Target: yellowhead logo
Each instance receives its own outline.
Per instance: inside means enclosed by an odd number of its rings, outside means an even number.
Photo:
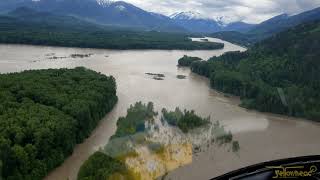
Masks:
[[[276,179],[281,178],[297,178],[306,177],[310,177],[316,173],[318,169],[317,168],[317,167],[313,165],[309,168],[307,168],[304,166],[290,166],[286,167],[282,166],[270,166],[266,168],[274,169],[274,171],[275,175],[272,178]]]

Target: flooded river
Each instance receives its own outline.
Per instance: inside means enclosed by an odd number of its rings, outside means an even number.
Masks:
[[[188,68],[177,68],[177,60],[184,55],[197,56],[206,59],[213,56],[217,56],[229,51],[241,51],[246,50],[239,46],[225,42],[225,48],[221,50],[202,51],[154,50],[104,50],[35,46],[13,45],[0,45],[0,73],[15,72],[31,69],[64,68],[71,68],[79,66],[83,66],[108,75],[113,75],[117,81],[119,102],[111,113],[106,116],[88,139],[76,147],[73,154],[59,167],[50,173],[46,179],[55,180],[76,179],[77,173],[82,163],[93,153],[108,143],[109,138],[116,131],[116,122],[119,116],[125,116],[127,108],[132,104],[138,101],[148,102],[153,101],[158,112],[163,106],[171,110],[178,106],[182,108],[193,109],[200,115],[207,116],[219,121],[229,130],[233,132],[234,138],[240,143],[240,151],[235,154],[222,147],[212,148],[208,151],[200,153],[192,158],[192,163],[179,168],[169,173],[167,179],[208,179],[239,168],[264,161],[297,156],[320,154],[320,144],[317,139],[320,135],[320,126],[316,123],[304,120],[246,110],[238,106],[240,99],[233,97],[227,97],[209,88],[209,83],[207,79],[191,73]],[[158,73],[166,75],[163,81],[157,81],[144,73]],[[92,54],[83,58],[72,58],[70,54]],[[185,75],[187,79],[178,79],[176,75]]]

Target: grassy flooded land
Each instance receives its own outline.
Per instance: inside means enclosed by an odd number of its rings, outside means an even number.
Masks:
[[[48,172],[61,164],[73,151],[75,145],[82,142],[95,128],[100,120],[113,108],[117,101],[115,79],[84,68],[77,68],[73,69],[60,69],[38,70],[25,71],[20,73],[0,74],[0,151],[2,174],[2,178],[7,179],[26,179],[39,180],[46,176]]]

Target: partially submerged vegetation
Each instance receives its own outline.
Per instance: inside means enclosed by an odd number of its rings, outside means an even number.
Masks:
[[[184,75],[177,75],[176,77],[179,79],[186,79],[186,76]]]
[[[90,57],[94,54],[91,53],[89,54],[71,54],[70,57],[73,58],[85,58]]]
[[[153,79],[158,80],[164,80],[165,76],[164,74],[150,73],[144,73],[147,75],[151,76]]]
[[[145,73],[148,75],[153,76],[162,77],[162,78],[166,76],[164,74],[156,73]]]
[[[141,102],[138,102],[134,104],[136,105],[131,105],[129,109],[128,108],[126,117],[120,117],[117,122],[117,129],[115,133],[110,139],[123,137],[135,134],[139,132],[143,132],[145,129],[145,122],[148,121],[152,121],[155,115],[157,115],[157,114],[154,110],[154,104],[150,102],[146,105]]]
[[[46,59],[55,60],[59,59],[74,58],[72,59],[81,58],[87,58],[92,56],[93,55],[92,53],[88,54],[72,54],[69,56],[55,56],[55,53],[52,53],[44,55],[48,58]]]
[[[187,110],[181,111],[178,107],[174,110],[176,111],[169,111],[169,113],[165,107],[162,111],[162,115],[163,113],[162,119],[163,121],[167,121],[170,125],[175,126],[176,126],[185,133],[188,133],[190,130],[201,127],[210,123],[210,117],[206,118],[203,118],[195,114],[194,110],[190,111]]]
[[[26,179],[39,180],[48,174],[48,172],[62,163],[67,156],[71,154],[75,145],[82,142],[84,138],[88,137],[91,132],[96,126],[101,118],[112,109],[117,101],[115,79],[84,68],[78,68],[74,69],[57,69],[24,71],[20,73],[0,74],[0,158],[1,170],[0,179]]]

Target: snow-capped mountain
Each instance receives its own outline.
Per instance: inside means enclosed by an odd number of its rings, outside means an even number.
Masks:
[[[105,7],[110,5],[115,1],[111,0],[96,0],[96,2],[100,5]]]
[[[204,19],[206,18],[199,13],[197,12],[187,11],[189,12],[185,12],[175,13],[169,16],[172,19],[186,20],[197,19]]]
[[[175,13],[170,16],[169,17],[178,25],[179,25],[192,32],[203,33],[212,33],[222,31],[246,31],[252,27],[252,25],[244,23],[245,22],[233,22],[227,17],[222,16],[220,17],[208,18],[197,12],[187,11],[189,12],[185,12]]]
[[[188,11],[190,12],[183,12],[172,14],[170,17],[176,24],[183,27],[188,30],[192,32],[200,33],[215,32],[219,31],[221,29],[219,23],[211,19],[206,18],[199,13],[198,12],[194,12]]]

